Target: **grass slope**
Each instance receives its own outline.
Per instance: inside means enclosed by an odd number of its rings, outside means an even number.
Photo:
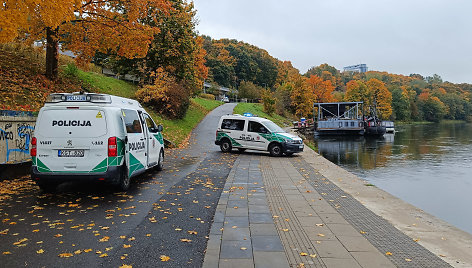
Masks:
[[[84,71],[76,68],[72,59],[61,54],[59,60],[60,68],[58,80],[53,82],[45,78],[45,52],[40,48],[34,48],[19,44],[0,44],[0,110],[38,111],[43,105],[48,95],[55,92],[76,92],[84,88],[92,92],[110,94],[133,99],[138,86],[97,73]],[[148,107],[146,109],[157,123],[164,126],[163,136],[177,146],[182,146],[193,129],[210,111],[222,104],[220,101],[197,98],[192,98],[190,104],[189,109],[183,119],[173,120],[161,116]]]
[[[282,127],[287,127],[292,125],[292,120],[279,115],[274,113],[275,114],[270,115],[264,112],[263,109],[263,105],[258,103],[238,103],[236,107],[234,109],[233,113],[236,114],[252,113],[253,115],[257,115],[257,116],[266,118],[272,121]]]

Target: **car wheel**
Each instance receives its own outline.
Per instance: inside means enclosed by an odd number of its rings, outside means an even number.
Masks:
[[[223,139],[225,140],[222,140],[220,147],[221,151],[225,153],[230,152],[231,152],[232,148],[231,142],[227,139]]]
[[[50,193],[55,192],[57,185],[58,184],[52,183],[48,183],[40,181],[37,181],[37,184],[42,191],[48,193]]]
[[[162,150],[161,150],[159,154],[159,156],[158,163],[156,168],[158,171],[162,171],[163,170],[164,154]]]
[[[282,148],[280,144],[276,143],[272,144],[269,148],[269,151],[270,155],[276,157],[281,156],[283,152],[282,153]]]
[[[126,165],[127,164],[124,164],[121,169],[120,175],[120,179],[118,183],[118,189],[122,191],[126,191],[129,189],[130,183],[130,178],[128,173],[128,169]]]
[[[238,150],[241,154],[242,153],[247,150],[244,148],[238,148]]]

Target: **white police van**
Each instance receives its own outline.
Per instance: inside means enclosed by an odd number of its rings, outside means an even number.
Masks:
[[[220,146],[221,151],[226,152],[231,152],[233,148],[237,148],[241,153],[247,149],[264,151],[268,151],[273,156],[280,156],[284,154],[289,156],[295,153],[303,151],[304,145],[302,139],[297,136],[287,133],[277,125],[268,119],[258,117],[248,113],[243,115],[238,114],[222,116],[219,121],[218,128],[216,132],[216,137],[215,144]]]
[[[155,123],[139,103],[135,100],[104,94],[80,93],[54,93],[49,96],[44,106],[40,111],[37,119],[31,148],[32,164],[31,176],[43,190],[48,191],[54,190],[59,183],[66,181],[91,180],[110,182],[121,190],[128,190],[130,183],[130,178],[142,173],[147,170],[154,167],[158,170],[162,170],[164,158],[164,142],[162,134],[162,126]]]

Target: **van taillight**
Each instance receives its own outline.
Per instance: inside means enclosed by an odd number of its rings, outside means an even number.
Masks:
[[[32,146],[30,151],[30,155],[33,157],[36,157],[37,155],[37,141],[36,137],[33,137],[31,142]]]
[[[108,157],[116,157],[117,155],[117,138],[115,137],[110,137],[108,140]]]

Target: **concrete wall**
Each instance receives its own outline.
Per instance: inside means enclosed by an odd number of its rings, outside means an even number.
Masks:
[[[10,111],[0,111],[0,164],[12,164],[26,162],[31,160],[30,154],[31,142],[35,125],[36,118],[30,113]]]

